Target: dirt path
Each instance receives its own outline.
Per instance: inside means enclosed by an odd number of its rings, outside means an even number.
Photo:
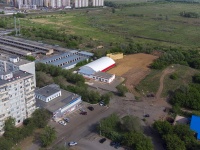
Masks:
[[[156,94],[156,97],[158,100],[161,99],[161,94],[163,90],[164,84],[163,86],[164,78],[166,75],[171,73],[175,71],[174,69],[170,68],[166,68],[165,71],[164,69],[160,78],[160,85],[158,90]]]

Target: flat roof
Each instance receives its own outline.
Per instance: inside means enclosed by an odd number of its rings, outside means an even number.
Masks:
[[[16,80],[30,76],[31,76],[33,75],[29,73],[24,71],[18,70],[19,71],[14,71],[13,74],[13,78],[12,78],[8,80],[1,80],[0,78],[0,86],[5,84],[15,82]]]
[[[77,52],[84,55],[93,56],[94,54],[89,52],[83,51],[79,51],[81,52]]]
[[[36,98],[36,102],[37,106],[42,107],[43,107],[53,113],[54,112],[70,103],[71,102],[75,99],[81,96],[78,95],[70,92],[69,92],[65,90],[61,89],[61,96],[58,97],[48,102],[45,102],[41,100],[37,99]]]
[[[46,86],[41,88],[37,90],[34,91],[36,92],[34,93],[39,94],[45,97],[48,97],[60,91],[60,89],[52,87],[48,85]]]
[[[13,55],[0,54],[0,60],[3,61],[8,61],[6,62],[12,63],[18,66],[29,63],[32,63],[30,61],[23,59],[20,58],[18,62],[14,63],[15,62],[10,62],[9,59],[9,58],[13,56]]]
[[[20,42],[19,38],[15,38],[10,36],[3,36],[5,37],[0,37],[0,39],[2,39],[14,42],[18,44],[25,44],[23,45],[28,46],[41,49],[47,51],[49,51],[49,48],[42,47],[38,45],[34,45],[30,43],[28,43],[23,39],[22,38]],[[16,41],[13,41],[14,40]]]
[[[104,78],[108,79],[112,77],[113,75],[114,74],[110,74],[105,72],[99,72],[101,71],[97,72],[93,75],[95,76]]]
[[[29,51],[23,50],[18,48],[7,46],[0,44],[0,49],[6,51],[11,52],[9,53],[13,53],[13,52],[24,56],[31,55],[31,52]]]
[[[71,52],[67,52],[65,53],[59,54],[46,58],[39,60],[38,61],[43,63],[47,63],[46,62],[48,63],[56,66],[64,63],[70,61],[77,59],[79,59],[73,62],[70,62],[60,67],[64,68],[72,65],[84,60],[88,59],[88,58],[84,56],[80,56],[76,54],[72,54],[76,52],[75,50]],[[49,62],[50,61],[52,60],[52,62]],[[58,58],[62,57],[61,58],[61,59]],[[54,59],[59,59],[57,60]]]
[[[77,64],[77,63],[87,59],[88,58],[82,57],[80,59],[74,62],[69,63],[62,66],[62,68],[65,68],[72,65]]]
[[[190,126],[190,129],[196,132],[197,134],[197,139],[200,140],[200,116],[192,115]]]

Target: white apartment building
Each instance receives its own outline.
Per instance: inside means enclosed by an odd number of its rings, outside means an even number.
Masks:
[[[15,118],[15,125],[18,126],[22,124],[24,119],[29,118],[36,108],[35,105],[36,102],[35,97],[35,85],[36,87],[35,78],[35,65],[33,68],[34,62],[30,62],[25,60],[19,59],[19,57],[10,57],[6,55],[0,55],[0,134],[3,134],[3,130],[4,124],[6,119],[10,117]]]

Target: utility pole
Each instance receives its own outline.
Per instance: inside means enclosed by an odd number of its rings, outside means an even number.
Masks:
[[[15,30],[16,34],[14,35],[17,36],[17,30],[16,21],[16,17],[14,17]]]
[[[19,28],[18,32],[20,36],[20,21],[18,17]]]

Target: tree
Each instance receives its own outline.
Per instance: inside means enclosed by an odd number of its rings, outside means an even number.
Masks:
[[[141,132],[142,131],[139,118],[131,116],[126,116],[122,118],[122,120],[121,127],[123,131],[128,132],[134,131],[137,132]]]
[[[192,78],[194,83],[199,83],[200,85],[200,74],[195,74]]]
[[[0,140],[0,149],[5,150],[11,150],[11,149],[14,144],[9,140],[3,137],[1,137]]]
[[[168,135],[164,135],[163,137],[164,141],[165,139],[166,145],[167,150],[186,150],[186,148],[184,142],[182,141],[181,140],[176,134],[166,134]]]
[[[40,128],[44,128],[47,124],[50,118],[50,115],[48,111],[44,109],[36,109],[32,115],[33,121],[36,127]]]
[[[169,134],[173,132],[173,129],[170,123],[166,121],[155,121],[153,125],[153,129],[154,128],[157,130],[160,135],[161,133],[161,136],[167,134]]]
[[[146,137],[141,133],[139,133],[132,131],[133,132],[129,132],[125,133],[123,138],[122,143],[129,147],[130,147],[135,150],[153,150],[153,145],[151,139],[150,139]]]
[[[112,97],[112,93],[108,92],[110,93],[103,94],[101,97],[102,102],[103,101],[105,105],[109,105],[110,99]]]
[[[52,77],[47,74],[43,72],[39,71],[40,72],[36,72],[36,79],[37,87],[41,87],[45,86],[54,82]]]
[[[122,85],[119,85],[116,87],[120,96],[124,96],[127,91],[128,93],[128,88],[127,90],[126,86]]]
[[[35,57],[31,56],[26,56],[25,58],[30,61],[35,61]]]
[[[20,128],[16,128],[15,125],[15,119],[10,117],[11,118],[8,118],[5,122],[4,131],[5,131],[3,135],[4,137],[14,143],[16,143],[20,141],[22,137],[20,133],[21,128],[20,130]]]
[[[49,126],[47,126],[44,128],[44,132],[41,134],[40,138],[42,146],[45,147],[51,144],[56,138],[56,132],[54,128]]]

